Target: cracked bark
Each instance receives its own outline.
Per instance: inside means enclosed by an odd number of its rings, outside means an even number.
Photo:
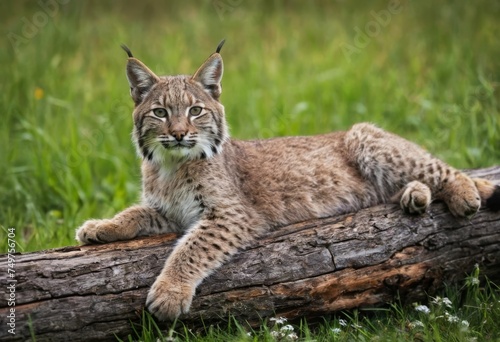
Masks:
[[[230,313],[241,321],[258,324],[260,317],[279,315],[291,318],[306,317],[311,318],[346,309],[385,305],[399,297],[402,301],[411,303],[434,293],[445,284],[460,281],[479,263],[483,273],[495,282],[500,281],[500,214],[482,210],[472,220],[456,219],[440,203],[434,203],[426,214],[417,217],[405,215],[395,205],[383,205],[336,217],[308,221],[281,228],[241,252],[201,284],[194,299],[190,313],[181,319],[189,327],[200,327],[202,317],[205,324],[226,319]],[[174,243],[175,235],[166,235],[104,245],[71,247],[16,255],[16,335],[9,334],[7,328],[9,309],[6,299],[0,302],[0,341],[30,340],[30,322],[37,341],[63,341],[114,340],[116,335],[122,337],[132,332],[131,322],[138,322],[148,289],[160,271]],[[475,176],[500,180],[500,167],[470,171]],[[0,297],[8,298],[7,287],[2,279]],[[0,268],[6,272],[7,264],[5,254],[0,260]]]

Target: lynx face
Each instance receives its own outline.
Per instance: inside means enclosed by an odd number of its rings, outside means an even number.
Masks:
[[[133,139],[140,154],[147,160],[160,164],[167,162],[208,158],[221,152],[223,144],[228,138],[227,128],[224,116],[224,108],[218,100],[221,91],[220,82],[222,75],[222,60],[219,54],[215,52],[198,70],[194,76],[170,76],[158,77],[143,64],[133,57],[129,58],[127,73],[133,98],[136,105],[133,115],[134,121]]]

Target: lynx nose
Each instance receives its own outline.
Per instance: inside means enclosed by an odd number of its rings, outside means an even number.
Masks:
[[[178,142],[182,141],[186,134],[186,132],[182,130],[175,130],[177,131],[172,131],[171,134]]]

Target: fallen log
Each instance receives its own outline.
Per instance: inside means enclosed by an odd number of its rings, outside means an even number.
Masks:
[[[418,301],[435,292],[445,284],[460,281],[478,264],[484,274],[494,281],[500,281],[500,214],[482,210],[471,220],[455,219],[442,204],[434,203],[423,216],[406,216],[396,205],[381,205],[342,216],[313,220],[283,227],[245,249],[200,285],[189,314],[181,318],[187,326],[199,326],[202,318],[205,323],[225,319],[230,314],[243,321],[258,325],[260,317],[279,315],[290,318],[319,316],[341,310],[382,305],[399,298],[406,302]],[[115,336],[123,337],[132,332],[132,322],[138,322],[149,287],[159,273],[167,256],[172,250],[176,236],[171,234],[103,245],[72,247],[15,255],[15,307],[9,307],[6,300],[0,301],[0,341],[24,341],[35,335],[37,341],[99,341],[115,340]],[[472,176],[500,180],[500,167],[470,171]],[[0,289],[1,298],[13,298],[7,285],[14,283],[7,279]],[[8,323],[12,322],[11,308],[15,308],[15,335],[11,334]],[[2,255],[0,266],[4,273],[8,268],[6,255]]]

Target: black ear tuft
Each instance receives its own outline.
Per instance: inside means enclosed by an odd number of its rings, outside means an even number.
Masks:
[[[496,185],[493,193],[486,201],[486,205],[490,210],[495,211],[500,211],[500,186],[498,185]]]
[[[221,50],[225,42],[225,39],[223,39],[218,45],[216,49],[216,53],[220,53]]]
[[[129,58],[133,58],[133,56],[130,50],[126,45],[122,44],[121,43],[121,48],[126,52]]]

